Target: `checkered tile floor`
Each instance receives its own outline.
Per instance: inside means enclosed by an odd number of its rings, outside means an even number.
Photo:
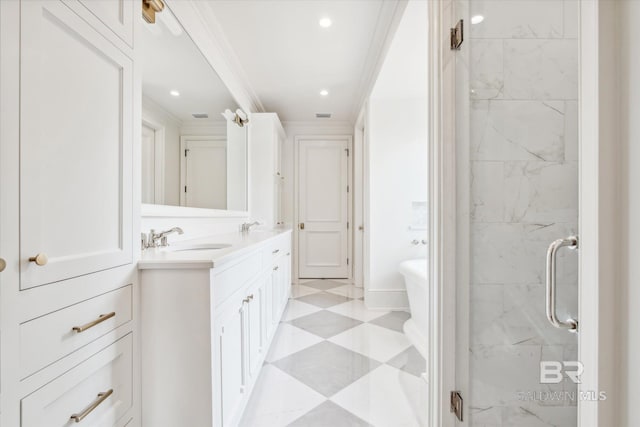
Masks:
[[[388,427],[425,426],[427,386],[420,376],[426,367],[425,361],[402,333],[402,325],[410,316],[405,312],[368,311],[362,300],[363,291],[351,285],[328,280],[318,280],[292,286],[292,295],[269,352],[264,366],[240,424],[243,427],[356,427],[363,426]]]

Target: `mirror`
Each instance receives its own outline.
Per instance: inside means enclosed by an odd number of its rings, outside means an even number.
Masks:
[[[165,9],[156,16],[156,23],[150,24],[143,20],[143,29],[139,37],[142,72],[142,203],[241,211],[247,211],[247,127],[237,123],[236,112],[238,105],[222,81],[169,9]]]

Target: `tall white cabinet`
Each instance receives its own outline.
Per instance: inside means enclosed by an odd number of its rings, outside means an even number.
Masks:
[[[126,0],[100,1],[82,0],[0,1],[0,257],[6,266],[0,275],[0,423],[4,426],[64,426],[81,417],[85,425],[98,426],[138,425],[135,377],[137,272],[134,251],[134,206],[140,202],[134,188],[134,53],[133,48],[134,18],[140,4]]]
[[[249,209],[251,217],[269,227],[276,227],[284,224],[282,205],[282,193],[285,180],[290,177],[285,177],[282,171],[282,157],[283,147],[286,137],[283,127],[276,113],[252,113],[250,119],[248,136],[249,146]]]

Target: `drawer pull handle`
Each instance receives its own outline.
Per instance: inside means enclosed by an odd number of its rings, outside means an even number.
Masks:
[[[272,251],[273,254],[277,254],[279,251],[279,249],[276,249]]]
[[[102,403],[109,397],[113,394],[113,388],[105,392],[98,393],[97,398],[88,406],[81,412],[76,414],[72,414],[69,418],[77,423],[79,423],[85,418]]]
[[[29,261],[34,263],[39,266],[43,266],[47,264],[48,260],[48,258],[46,254],[42,253],[38,253],[36,256],[32,257],[29,258]]]
[[[279,269],[279,266],[275,266],[274,268],[273,266],[273,270],[276,271]]]
[[[81,326],[75,326],[71,329],[78,333],[84,332],[85,331],[109,319],[114,317],[116,314],[115,312],[111,312],[111,313],[100,315],[99,318],[93,321]]]

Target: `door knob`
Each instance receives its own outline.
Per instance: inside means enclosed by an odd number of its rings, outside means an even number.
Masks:
[[[0,258],[0,272],[4,271],[6,267],[6,261],[2,258]]]
[[[300,230],[304,230],[305,226],[305,225],[302,221],[299,225]]]
[[[48,259],[47,255],[43,253],[38,253],[35,257],[31,257],[30,256],[29,261],[34,263],[39,266],[43,266],[47,264],[48,260]]]

